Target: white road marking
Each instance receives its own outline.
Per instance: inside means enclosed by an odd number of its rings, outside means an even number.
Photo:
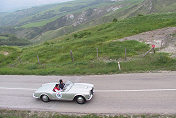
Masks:
[[[0,89],[9,90],[23,90],[34,91],[38,89],[26,88],[12,88],[4,87],[0,87]]]
[[[140,89],[138,90],[95,90],[95,92],[154,92],[167,91],[176,91],[176,89]],[[21,90],[34,91],[38,89],[28,88],[12,88],[4,87],[0,87],[0,89],[9,90]]]
[[[96,92],[153,92],[166,91],[176,91],[176,89],[141,89],[139,90],[96,90]]]

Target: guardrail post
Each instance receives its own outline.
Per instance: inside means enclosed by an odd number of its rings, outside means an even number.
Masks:
[[[39,56],[37,54],[38,63],[40,64]]]
[[[118,61],[118,67],[121,72],[121,70],[120,61],[119,63]]]
[[[71,49],[70,53],[72,61],[73,63],[74,61],[74,59],[73,54]]]

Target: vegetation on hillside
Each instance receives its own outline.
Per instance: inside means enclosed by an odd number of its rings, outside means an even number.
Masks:
[[[1,67],[0,74],[40,74],[44,75],[51,74],[58,74],[62,75],[67,74],[103,74],[112,73],[144,71],[159,70],[176,70],[176,59],[171,59],[168,54],[160,53],[146,55],[148,56],[143,58],[143,54],[151,47],[148,45],[135,41],[118,41],[118,39],[129,36],[137,34],[143,32],[161,28],[165,27],[169,27],[176,26],[176,13],[168,13],[166,14],[155,14],[144,16],[140,16],[127,19],[115,22],[113,22],[93,27],[82,31],[76,32],[66,36],[34,46],[27,47],[23,48],[21,52],[15,58],[10,64],[3,65],[3,67]],[[121,61],[121,67],[122,71],[118,70],[117,61]],[[74,61],[73,63],[70,54],[71,49],[72,50]],[[124,60],[125,56],[125,47],[127,52],[127,61]],[[97,55],[97,48],[98,50],[98,58]],[[14,65],[10,67],[10,65]]]
[[[118,3],[117,5],[118,7],[118,4],[122,4],[119,6],[123,6],[123,7],[113,12],[103,15],[100,16],[102,17],[90,18],[94,20],[84,23],[81,24],[75,27],[76,26],[69,25],[55,30],[51,30],[44,33],[43,33],[37,37],[34,38],[33,41],[39,41],[39,42],[48,40],[61,36],[65,34],[68,34],[75,31],[92,26],[99,24],[102,24],[111,21],[113,21],[114,18],[121,19],[127,18],[135,16],[148,14],[155,13],[160,13],[175,12],[176,10],[176,9],[174,9],[176,5],[174,2],[173,4],[173,0],[164,1],[162,0],[152,1],[152,6],[149,6],[150,4],[149,0],[129,0]],[[163,6],[165,9],[158,8],[158,6]],[[151,10],[146,8],[150,8],[151,7]],[[115,5],[114,8],[116,8]],[[50,26],[52,26],[51,23]],[[48,35],[49,34],[51,35]]]
[[[10,63],[11,65],[14,61],[15,60],[16,60],[18,56],[21,52],[21,49],[20,49],[16,47],[1,46],[0,47],[0,67],[5,66],[10,66]]]
[[[50,5],[46,5],[38,7],[35,7],[27,9],[21,10],[11,13],[7,14],[3,17],[1,19],[0,26],[17,26],[19,27],[24,25],[38,22],[38,24],[40,20],[42,23],[45,19],[46,22],[40,25],[41,26],[45,25],[48,23],[47,21],[53,22],[49,19],[55,18],[59,18],[65,15],[72,14],[72,13],[81,12],[89,8],[96,8],[100,7],[114,4],[114,2],[106,0],[77,0],[73,1]],[[34,25],[29,25],[32,27],[37,27]]]
[[[11,34],[15,34],[17,37],[31,39],[35,42],[39,42],[52,39],[62,35],[66,34],[79,30],[83,28],[87,28],[89,26],[93,26],[96,24],[101,24],[105,21],[99,20],[98,21],[98,17],[100,19],[105,15],[115,11],[118,11],[119,8],[127,6],[131,6],[135,4],[139,3],[144,0],[132,0],[134,1],[128,0],[121,1],[101,0],[88,0],[88,1],[77,0],[75,1],[52,5],[49,5],[22,10],[7,14],[2,17],[0,17],[0,28],[0,32]],[[52,37],[45,36],[49,33],[47,32],[51,33]],[[113,21],[111,20],[105,20],[106,21],[104,22]],[[67,30],[70,29],[72,30]]]
[[[13,35],[9,34],[0,34],[0,45],[16,46],[23,46],[31,44],[29,43],[31,42],[25,39],[20,39]]]
[[[175,12],[176,5],[174,0],[125,0],[121,1],[101,0],[77,0],[64,3],[35,7],[23,10],[20,10],[12,13],[8,13],[4,14],[0,13],[0,33],[14,34],[18,37],[24,39],[28,39],[35,43],[37,42],[39,43],[44,41],[53,39],[63,35],[67,34],[86,28],[100,24],[103,24],[111,21],[115,18],[119,20],[120,19],[128,18],[133,16],[149,14],[154,13],[160,13]]]

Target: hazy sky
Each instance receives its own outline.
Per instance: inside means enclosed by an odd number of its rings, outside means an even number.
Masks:
[[[34,6],[37,6],[47,4],[59,3],[60,2],[73,1],[71,0],[0,0],[0,12],[4,12],[17,10],[27,8]]]

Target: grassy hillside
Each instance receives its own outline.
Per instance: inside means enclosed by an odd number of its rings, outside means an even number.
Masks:
[[[44,40],[50,40],[51,38],[45,39],[45,32],[47,36],[48,31],[49,33],[50,31],[51,35],[59,31],[59,32],[55,37],[51,37],[54,38],[67,34],[74,31],[77,31],[83,28],[87,28],[89,26],[94,26],[95,24],[99,24],[104,23],[99,20],[95,21],[95,19],[101,18],[103,16],[112,12],[117,11],[117,10],[130,5],[130,6],[136,2],[142,1],[144,0],[133,0],[133,2],[130,0],[118,1],[114,2],[110,0],[75,0],[77,1],[68,2],[60,4],[51,5],[38,7],[17,11],[13,13],[6,14],[4,17],[0,17],[0,29],[0,33],[14,34],[19,38],[23,38],[32,39],[38,41],[38,40],[42,41],[44,36]],[[72,29],[73,30],[68,30],[68,29]]]
[[[160,13],[173,12],[175,12],[176,10],[176,4],[174,0],[152,0],[126,0],[119,2],[108,2],[108,0],[92,0],[86,1],[81,0],[77,0],[71,2],[59,4],[57,6],[55,5],[54,4],[52,8],[43,11],[31,17],[26,18],[24,19],[28,19],[27,23],[21,27],[29,28],[30,27],[37,27],[46,25],[46,24],[55,20],[58,18],[67,14],[72,14],[76,12],[80,12],[87,9],[92,8],[97,8],[107,6],[111,6],[116,4],[120,4],[121,6],[125,6],[123,9],[115,11],[114,13],[116,14],[120,12],[120,11],[124,12],[122,16],[122,14],[120,14],[116,17],[124,17],[140,14]],[[35,17],[38,20],[34,20]],[[21,21],[25,21],[27,20],[22,20],[21,18]],[[112,14],[112,12],[109,13]],[[50,15],[53,14],[55,15]]]
[[[109,14],[105,16],[101,19],[99,20],[107,21],[111,20],[111,22],[113,18],[124,19],[122,18],[127,18],[139,15],[143,15],[155,13],[161,13],[176,12],[176,4],[175,0],[143,0],[139,1],[130,1],[135,3],[127,6],[115,12]]]
[[[10,47],[4,46],[0,46],[0,67],[4,66],[8,66],[7,65],[14,62],[14,60],[16,60],[18,55],[21,53],[21,49],[20,49],[16,47]]]
[[[7,14],[3,17],[0,19],[0,26],[16,26],[21,27],[19,26],[25,27],[23,26],[28,25],[28,27],[33,27],[43,26],[52,21],[51,19],[55,18],[59,18],[65,15],[70,14],[77,12],[81,12],[86,9],[91,8],[96,8],[114,4],[114,2],[112,2],[109,0],[77,0],[73,1],[51,5],[47,5],[39,7],[35,7],[27,9],[21,10],[11,13]],[[35,25],[35,23],[39,23],[41,25],[35,26]],[[43,23],[40,23],[41,22]]]
[[[58,4],[49,5],[22,10],[17,11],[13,13],[6,14],[0,15],[0,26],[3,26],[2,28],[0,27],[0,34],[2,33],[11,34],[15,34],[19,38],[32,40],[35,44],[37,42],[39,43],[44,41],[53,39],[63,35],[67,34],[93,26],[105,23],[110,22],[115,18],[119,20],[122,19],[132,17],[139,15],[142,15],[154,13],[159,13],[176,12],[176,7],[175,0],[128,0],[118,1],[114,2],[110,0],[76,0],[74,1]]]
[[[175,12],[176,10],[176,5],[174,1],[175,0],[166,0],[168,1],[160,0],[128,0],[126,1],[118,2],[119,5],[124,7],[119,9],[96,18],[95,19],[85,23],[79,24],[81,25],[75,26],[71,25],[60,28],[55,30],[51,30],[43,33],[36,37],[32,39],[34,42],[37,41],[43,41],[50,40],[57,37],[76,31],[77,31],[81,29],[96,25],[105,23],[113,21],[114,18],[118,19],[122,19],[132,17],[139,15],[142,15],[154,13],[160,13]],[[117,7],[117,4],[116,5]],[[114,7],[115,9],[115,6]]]
[[[93,26],[109,22],[113,21],[114,17],[115,18],[119,19],[121,16],[122,15],[117,16],[113,16],[115,15],[111,13],[115,13],[119,11],[124,11],[122,10],[128,9],[133,6],[141,3],[144,0],[123,0],[125,1],[121,1],[114,3],[113,4],[113,5],[110,4],[111,7],[108,7],[110,9],[117,8],[115,7],[120,6],[122,7],[114,11],[112,11],[103,15],[94,15],[94,17],[89,16],[90,18],[90,20],[76,26],[70,25],[65,26],[57,29],[56,27],[56,30],[51,30],[44,32],[38,36],[32,39],[33,42],[39,42],[53,39],[57,37],[62,36],[66,34],[72,33],[72,32],[87,28]],[[102,11],[102,9],[106,9],[108,10],[106,7],[108,6],[107,3],[102,3],[102,5],[106,6],[105,8],[103,7],[101,10],[98,6],[97,8],[99,8],[99,11]],[[97,7],[91,6],[91,8],[95,8]],[[53,24],[48,24],[51,26],[53,26]]]
[[[30,41],[29,41],[25,39],[20,39],[13,35],[7,34],[1,34],[0,37],[0,45],[16,46],[23,46],[31,44]]]
[[[103,74],[111,73],[130,72],[140,71],[161,70],[176,70],[176,59],[169,58],[168,54],[159,53],[153,54],[149,54],[145,59],[142,55],[151,47],[145,44],[135,41],[118,41],[118,39],[128,36],[134,35],[143,32],[161,28],[165,27],[169,27],[176,26],[176,13],[170,13],[166,14],[155,14],[144,16],[140,16],[136,17],[115,22],[113,22],[101,25],[81,31],[50,41],[44,43],[36,46],[32,46],[24,48],[22,50],[14,60],[9,64],[1,66],[0,73],[3,74],[41,74],[45,75],[50,74]],[[117,65],[117,61],[121,61],[121,67],[123,69],[119,72]],[[127,51],[127,57],[128,61],[124,61],[125,53],[125,47]],[[72,62],[70,55],[70,50],[72,50],[74,62]],[[40,64],[39,65],[37,56],[38,54]],[[97,47],[99,52],[98,57],[97,56]],[[4,64],[6,61],[4,59]],[[10,67],[10,65],[14,65]]]
[[[176,4],[175,0],[145,0],[140,6],[140,7],[137,11],[137,12],[142,13],[148,13],[146,14],[153,13],[161,13],[172,12],[176,12]]]

